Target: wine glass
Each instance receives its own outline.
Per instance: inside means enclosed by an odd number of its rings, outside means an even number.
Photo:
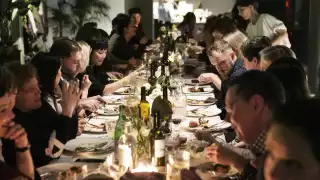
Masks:
[[[127,172],[128,168],[129,167],[125,165],[121,165],[124,163],[120,163],[118,159],[116,158],[115,153],[112,153],[107,156],[106,160],[107,161],[103,164],[107,167],[109,175],[115,179],[116,180],[120,180],[121,177]]]

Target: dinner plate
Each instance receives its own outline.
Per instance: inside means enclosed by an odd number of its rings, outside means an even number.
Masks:
[[[134,94],[134,89],[131,87],[122,87],[120,88],[114,92],[114,94],[121,95],[130,95]]]
[[[124,97],[120,95],[113,95],[111,96],[104,96],[102,97],[104,101],[105,101],[107,105],[118,105],[123,104],[124,100]]]
[[[214,116],[216,117],[205,118],[203,119],[208,120],[208,123],[206,125],[206,129],[204,126],[200,125],[196,127],[189,127],[189,124],[191,121],[198,122],[198,118],[189,119],[185,121],[182,122],[180,126],[184,129],[188,131],[195,132],[201,131],[208,132],[220,131],[227,128],[231,127],[231,124],[228,122],[222,120],[221,121],[219,116]]]
[[[96,170],[98,165],[94,164],[82,163],[74,162],[72,163],[57,163],[51,164],[38,168],[37,170],[40,175],[42,180],[54,180],[59,179],[59,174],[63,172],[67,172],[70,168],[74,167],[81,168],[85,166],[87,167],[87,172],[89,173]],[[81,179],[83,175],[81,174],[80,173],[78,178],[80,178]]]
[[[207,94],[212,93],[214,89],[210,86],[205,86],[197,87],[199,90],[200,91],[193,91],[194,88],[197,88],[194,86],[185,86],[184,88],[183,86],[183,91],[185,94],[196,95]]]
[[[100,115],[107,116],[115,116],[119,115],[119,106],[111,105],[106,105],[102,107],[100,108],[102,109],[97,110],[96,113]]]
[[[203,96],[189,96],[187,99],[187,104],[190,106],[209,106],[215,104],[217,101],[217,99],[213,97]]]
[[[202,179],[208,179],[225,178],[229,178],[233,176],[234,176],[239,173],[239,171],[233,167],[230,167],[230,169],[227,173],[223,173],[212,170],[212,166],[213,167],[216,165],[213,163],[205,163],[207,164],[203,164],[196,167],[196,172],[200,177]]]
[[[211,105],[213,106],[201,107],[200,108],[197,106],[188,106],[187,109],[187,116],[190,117],[211,117],[219,115],[222,111],[215,105]],[[191,111],[193,110],[196,110],[196,112]]]
[[[113,152],[114,148],[114,141],[112,138],[108,138],[84,137],[78,137],[78,138],[68,141],[64,148],[65,150],[64,154],[66,155],[70,155],[78,157],[89,158],[106,156],[107,153],[109,153]]]
[[[84,133],[107,133],[107,126],[108,128],[107,120],[105,119],[95,117],[90,119],[89,119],[84,129]]]

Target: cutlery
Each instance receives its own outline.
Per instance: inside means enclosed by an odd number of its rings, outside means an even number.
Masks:
[[[192,113],[196,114],[198,111],[203,110],[204,110],[210,107],[211,106],[204,106],[206,107],[202,107],[191,110]]]

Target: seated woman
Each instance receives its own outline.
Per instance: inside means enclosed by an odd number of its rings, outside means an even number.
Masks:
[[[35,167],[47,165],[52,159],[57,158],[61,155],[63,148],[63,144],[69,140],[75,138],[78,130],[78,120],[76,116],[73,116],[75,108],[79,99],[80,94],[77,83],[70,83],[68,87],[64,86],[63,91],[63,97],[58,97],[55,91],[59,85],[59,81],[61,76],[61,62],[59,58],[51,57],[44,53],[38,53],[32,61],[32,64],[34,64],[35,68],[30,64],[26,65],[14,64],[10,66],[11,71],[14,72],[19,82],[18,93],[17,93],[15,109],[14,108],[15,116],[14,121],[21,124],[26,130],[28,134],[28,138],[32,147],[31,152]],[[4,143],[4,147],[12,147],[10,152],[10,148],[4,148],[4,156],[6,161],[15,167],[16,161],[16,157],[11,155],[14,148],[10,143],[5,141]]]
[[[130,66],[136,66],[137,64],[137,59],[135,59],[137,55],[137,49],[135,49],[133,44],[129,41],[136,35],[136,27],[131,23],[131,19],[128,15],[122,14],[124,15],[118,15],[117,18],[116,32],[112,35],[108,44],[108,59],[113,66],[115,65],[120,68],[124,70],[125,70]]]
[[[187,36],[184,38],[195,38],[196,34],[195,30],[196,22],[196,17],[194,13],[190,12],[188,12],[184,17],[183,21],[178,25],[178,28],[182,35]]]
[[[90,54],[90,60],[89,65],[86,69],[85,74],[87,74],[92,84],[89,89],[89,97],[92,96],[99,95],[108,94],[112,93],[124,85],[126,85],[133,82],[136,77],[136,74],[134,73],[127,76],[118,81],[111,83],[111,79],[107,73],[106,72],[102,72],[98,69],[103,63],[107,55],[107,48],[108,44],[98,30],[97,29],[95,34],[94,32],[91,37],[87,42],[90,46],[92,50]]]
[[[264,173],[265,179],[270,180],[281,179],[300,180],[304,179],[307,180],[316,180],[320,179],[320,138],[319,123],[316,118],[320,116],[320,103],[319,99],[309,99],[303,100],[289,102],[275,112],[272,118],[273,122],[269,130],[265,144],[266,148],[269,153],[265,162]]]
[[[307,81],[307,76],[305,72],[303,67],[299,61],[293,58],[281,58],[270,65],[266,71],[274,75],[279,79],[283,86],[285,90],[286,96],[286,101],[292,101],[306,99],[310,98],[310,93]]]
[[[9,152],[10,156],[15,157],[17,166],[13,166],[7,162],[5,163],[1,157],[0,164],[0,173],[1,179],[12,180],[17,180],[26,179],[30,180],[34,179],[34,168],[32,159],[30,151],[30,147],[29,143],[25,129],[18,124],[17,125],[13,119],[15,116],[12,110],[15,102],[17,87],[16,81],[14,76],[6,66],[2,66],[0,69],[0,87],[1,85],[0,94],[0,138],[4,141],[11,141],[13,149]],[[6,148],[2,148],[2,150],[6,150]]]
[[[265,70],[274,62],[282,58],[296,58],[296,56],[294,52],[292,50],[285,46],[279,45],[275,45],[277,46],[271,46],[262,50],[259,54],[260,56],[260,64],[261,70]]]

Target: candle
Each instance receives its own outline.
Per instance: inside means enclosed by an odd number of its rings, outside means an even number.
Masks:
[[[89,174],[88,173],[87,165],[83,165],[85,166],[82,166],[82,171],[83,177],[85,177]]]
[[[120,145],[118,146],[119,154],[119,164],[127,167],[130,167],[132,162],[131,149],[128,145]]]

